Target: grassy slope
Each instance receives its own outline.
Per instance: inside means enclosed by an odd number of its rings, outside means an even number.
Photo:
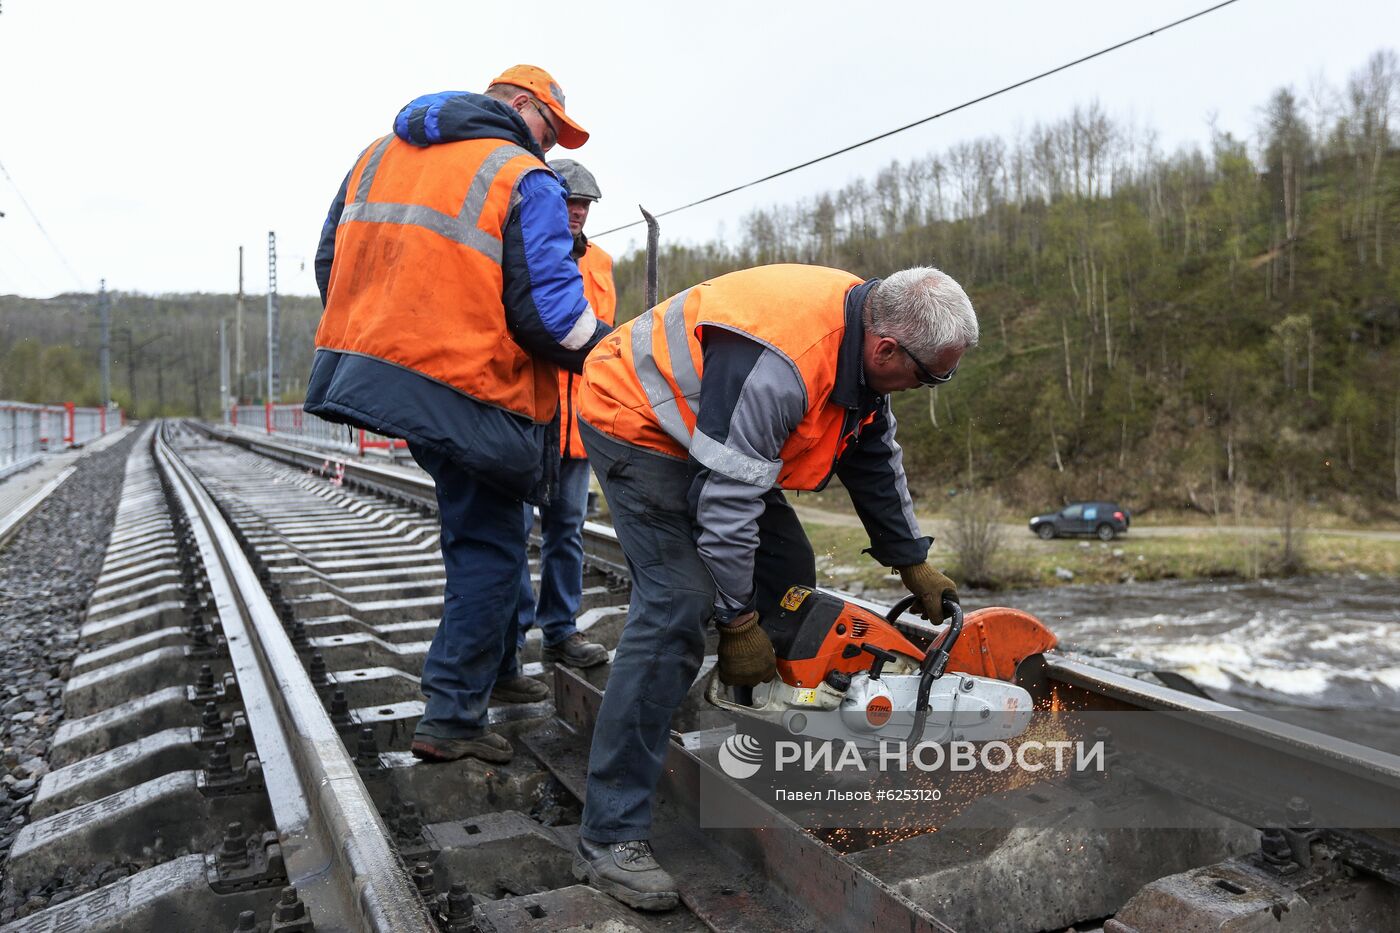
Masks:
[[[1282,547],[1278,536],[1203,527],[1193,533],[1163,537],[1128,536],[1110,544],[1085,540],[1038,541],[1027,532],[1009,534],[995,565],[1004,587],[1050,586],[1065,583],[1102,583],[1201,578],[1249,579],[1271,575]],[[1380,540],[1337,533],[1304,535],[1302,553],[1307,573],[1359,573],[1400,576],[1400,541]],[[868,586],[887,586],[898,582],[860,550],[869,544],[861,528],[808,522],[806,527],[818,557],[824,583],[844,586],[856,580]],[[957,575],[957,557],[942,540],[936,540],[930,559]],[[1061,568],[1074,574],[1072,581],[1061,580],[1055,573]]]

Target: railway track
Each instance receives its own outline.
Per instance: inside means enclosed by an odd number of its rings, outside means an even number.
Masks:
[[[95,864],[107,868],[86,884],[97,889],[53,905],[6,927],[13,930],[116,929],[220,929],[263,922],[278,930],[309,930],[312,916],[328,929],[433,930],[433,925],[356,770],[235,534],[176,450],[163,437],[139,446],[129,463],[114,530],[82,637],[93,649],[76,659],[64,697],[66,719],[51,747],[50,766],[30,807],[33,820],[16,839],[7,864],[7,883],[22,891]]]
[[[552,702],[491,708],[492,727],[511,737],[518,754],[506,767],[467,761],[424,766],[407,753],[422,705],[416,678],[441,610],[442,575],[431,481],[406,469],[329,460],[322,454],[218,429],[169,424],[132,454],[104,567],[65,694],[65,721],[8,864],[6,884],[48,903],[3,930],[798,930],[1099,929],[1219,928],[1270,912],[1301,929],[1382,929],[1400,913],[1400,853],[1388,831],[1400,825],[1400,759],[1172,689],[1144,671],[1060,652],[1025,665],[1024,683],[1049,708],[1157,717],[1150,737],[1119,726],[1113,734],[1113,781],[1086,779],[979,791],[963,804],[964,822],[938,831],[808,831],[716,767],[717,751],[733,726],[703,702],[698,684],[681,710],[662,786],[654,841],[664,863],[681,879],[683,907],[665,916],[638,915],[574,880],[570,871],[591,730],[608,667],[581,674],[540,664],[538,640],[526,642],[525,672],[552,685]],[[613,648],[626,613],[625,561],[609,528],[589,525],[582,630]],[[1195,822],[1156,830],[1138,821],[1124,784],[1177,798]],[[721,827],[705,825],[701,796],[720,791],[743,818]],[[1096,829],[1062,814],[1114,814]],[[1204,780],[1225,746],[1232,771]]]

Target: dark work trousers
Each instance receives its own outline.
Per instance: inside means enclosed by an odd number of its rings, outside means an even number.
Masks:
[[[706,629],[713,615],[715,591],[711,575],[696,550],[696,529],[687,507],[687,493],[693,474],[691,464],[622,443],[581,422],[580,434],[603,491],[631,574],[632,590],[627,619],[615,656],[593,734],[581,835],[593,842],[607,843],[650,838],[652,798],[666,756],[672,717],[690,689],[704,658]],[[792,585],[815,585],[815,563],[812,548],[794,512],[776,488],[765,495],[766,508],[759,522],[760,544],[754,561],[758,611],[774,612],[783,593]]]
[[[575,619],[581,603],[583,572],[583,552],[582,535],[589,491],[589,468],[587,459],[568,458],[561,460],[558,486],[549,502],[539,509],[542,542],[540,550],[540,590],[537,603],[527,565],[521,576],[518,642],[523,646],[527,630],[538,623],[546,646],[558,645],[577,632]],[[535,524],[534,507],[526,503],[523,511],[526,536]]]
[[[483,734],[490,692],[497,679],[506,679],[519,673],[516,649],[518,591],[521,572],[527,572],[526,537],[522,519],[522,500],[509,497],[484,484],[439,452],[410,442],[410,453],[435,482],[441,530],[441,548],[446,577],[442,618],[425,659],[421,684],[427,705],[416,731],[439,738],[472,738]]]

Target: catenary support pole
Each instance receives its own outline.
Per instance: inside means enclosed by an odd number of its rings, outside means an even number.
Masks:
[[[268,286],[267,309],[267,349],[268,353],[267,380],[267,402],[276,403],[280,394],[279,309],[278,303],[276,237],[275,232],[270,231],[268,235]]]
[[[235,314],[234,335],[234,381],[233,394],[240,402],[243,391],[244,362],[244,333],[243,324],[244,302],[244,281],[243,270],[244,249],[241,245],[238,249],[238,287]]]
[[[98,306],[101,337],[99,357],[101,378],[102,404],[104,410],[110,407],[111,403],[110,342],[110,301],[105,286],[105,277],[100,282],[99,301]]]

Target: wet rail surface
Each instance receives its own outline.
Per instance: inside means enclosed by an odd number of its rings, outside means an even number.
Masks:
[[[133,454],[103,573],[65,697],[65,721],[34,804],[35,821],[11,857],[9,884],[37,884],[63,867],[118,861],[141,870],[10,925],[7,930],[131,929],[798,930],[1094,929],[1106,920],[1113,930],[1150,929],[1286,906],[1295,917],[1332,916],[1344,902],[1354,922],[1395,913],[1400,860],[1387,861],[1384,845],[1349,851],[1348,872],[1308,865],[1300,876],[1261,869],[1258,827],[1216,818],[1203,830],[1085,832],[1066,826],[912,834],[873,833],[833,848],[833,835],[805,832],[714,771],[715,751],[733,726],[704,703],[699,680],[679,713],[653,837],[660,857],[680,878],[683,907],[666,915],[639,915],[575,880],[570,870],[591,727],[607,666],[580,674],[541,665],[537,637],[524,648],[525,672],[552,685],[551,702],[492,707],[491,721],[518,749],[510,765],[417,763],[406,751],[422,706],[417,677],[441,610],[443,576],[429,481],[386,466],[339,470],[320,454],[262,444],[253,451],[185,428],[170,430],[170,446]],[[606,529],[590,528],[581,631],[612,649],[620,636],[628,596],[621,555]],[[1183,697],[1154,683],[1057,655],[1038,674],[1061,691],[1122,704],[1182,704]],[[700,829],[695,785],[714,780],[752,813],[754,829]],[[994,806],[1103,806],[1103,789],[1072,781]],[[1357,794],[1389,791],[1385,773],[1356,776]]]

